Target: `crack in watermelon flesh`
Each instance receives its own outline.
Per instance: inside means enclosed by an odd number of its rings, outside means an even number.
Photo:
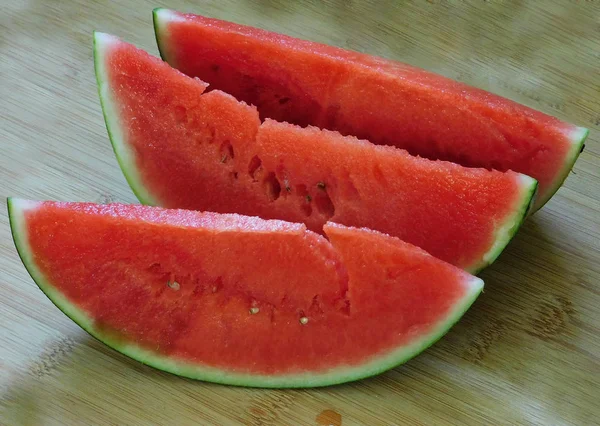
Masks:
[[[520,172],[539,180],[539,193],[534,208],[539,209],[558,190],[576,161],[588,132],[586,128],[578,127],[496,95],[405,64],[224,21],[157,8],[154,12],[156,36],[161,55],[170,64],[190,76],[198,77],[209,84],[209,90],[221,90],[257,107],[261,116],[304,126],[312,125],[367,139],[374,143],[399,147],[426,158],[445,160],[468,166]]]
[[[411,358],[441,337],[472,303],[482,289],[482,281],[410,244],[377,232],[329,223],[324,227],[329,241],[298,224],[242,216],[166,209],[136,205],[42,202],[10,199],[9,208],[12,231],[19,254],[35,281],[56,305],[92,335],[125,354],[160,369],[203,380],[254,386],[315,386],[342,382],[376,374]]]
[[[143,203],[167,207],[242,214],[305,223],[312,231],[321,232],[326,221],[374,229],[400,238],[424,249],[433,255],[471,272],[476,272],[491,263],[499,254],[520,226],[537,186],[534,180],[518,173],[466,168],[455,164],[418,158],[396,148],[377,146],[365,141],[312,127],[304,128],[270,120],[261,123],[255,109],[218,90],[205,93],[206,83],[187,77],[156,58],[112,36],[95,33],[95,60],[99,89],[108,130],[120,164],[131,186]]]

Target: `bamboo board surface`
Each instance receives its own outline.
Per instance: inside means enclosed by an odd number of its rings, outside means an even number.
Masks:
[[[0,425],[272,425],[513,424],[595,424],[600,414],[600,1],[513,1],[429,2],[299,1],[173,1],[163,4],[146,1],[6,0],[0,20],[0,196],[99,202],[136,202],[116,162],[104,126],[93,74],[92,29],[113,33],[157,55],[151,19],[151,8],[162,6],[222,18],[407,62],[507,97],[591,130],[585,149],[563,188],[542,210],[530,218],[497,262],[481,274],[487,289],[459,324],[431,349],[405,365],[380,376],[354,383],[315,390],[262,390],[227,387],[183,379],[144,366],[102,345],[77,327],[38,290],[20,262],[10,236],[6,207],[0,209]]]

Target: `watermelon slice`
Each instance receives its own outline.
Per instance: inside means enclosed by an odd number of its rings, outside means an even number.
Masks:
[[[536,181],[524,175],[466,168],[451,163],[418,158],[396,148],[379,146],[334,132],[294,126],[269,120],[262,124],[255,109],[220,91],[203,94],[206,83],[186,76],[158,59],[110,35],[95,33],[95,61],[99,90],[109,134],[120,164],[134,191],[143,203],[167,207],[242,214],[304,223],[313,231],[322,232],[323,225],[329,220],[351,226],[371,228],[400,238],[424,249],[433,255],[471,272],[475,272],[494,261],[521,224],[535,191]]]
[[[378,144],[393,145],[425,158],[448,160],[462,165],[520,172],[539,180],[539,193],[534,209],[540,208],[562,185],[582,149],[588,130],[567,123],[509,100],[405,64],[214,19],[157,8],[153,14],[160,55],[172,65],[190,76],[199,77],[214,89],[220,89],[246,102],[257,106],[261,116],[302,125],[313,125],[366,139]]]
[[[377,232],[329,223],[324,227],[330,241],[306,229],[305,225],[229,214],[224,215],[132,205],[43,202],[9,199],[9,214],[15,245],[32,278],[57,307],[93,336],[126,355],[156,368],[191,378],[237,385],[268,387],[301,387],[330,385],[377,374],[410,359],[441,337],[465,312],[482,290],[483,281],[409,244]]]

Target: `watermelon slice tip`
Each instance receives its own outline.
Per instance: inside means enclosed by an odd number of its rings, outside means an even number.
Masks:
[[[128,146],[119,142],[125,140],[122,130],[124,127],[120,125],[111,126],[110,123],[120,123],[119,114],[116,112],[114,103],[107,83],[109,80],[102,60],[104,56],[103,51],[109,45],[119,40],[118,38],[110,34],[94,31],[93,36],[93,48],[95,73],[100,101],[106,127],[113,150],[117,159],[120,164],[126,164],[134,162],[134,155],[131,151]],[[136,168],[130,168],[126,170],[123,168],[123,173],[130,187],[138,199],[145,204],[152,205],[157,205],[159,204],[142,183],[141,178]]]

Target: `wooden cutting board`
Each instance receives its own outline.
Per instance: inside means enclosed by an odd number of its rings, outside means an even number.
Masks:
[[[510,98],[592,130],[585,149],[564,187],[542,210],[529,219],[498,261],[482,274],[487,290],[455,328],[430,350],[405,365],[375,378],[323,389],[305,390],[262,390],[227,387],[183,379],[139,364],[100,344],[76,326],[41,294],[22,266],[11,241],[5,206],[0,209],[0,393],[0,425],[273,425],[512,424],[594,424],[600,415],[600,1],[522,1],[422,2],[402,6],[400,2],[328,1],[173,1],[163,4],[140,0],[4,0],[0,22],[0,195],[42,199],[136,202],[119,169],[105,131],[93,73],[91,34],[94,29],[115,34],[156,54],[151,17],[152,8],[159,5],[239,22],[411,63]]]

